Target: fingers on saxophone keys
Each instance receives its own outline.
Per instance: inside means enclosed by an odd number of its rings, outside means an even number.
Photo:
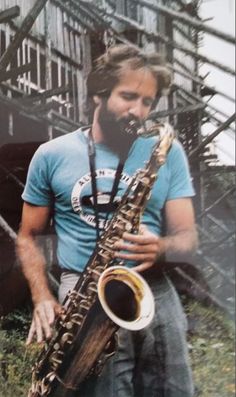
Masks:
[[[120,251],[128,251],[134,253],[145,253],[152,252],[153,250],[153,246],[150,244],[137,244],[128,242],[117,242],[114,246],[115,251],[118,251],[120,254]]]
[[[129,260],[133,260],[139,262],[144,261],[148,261],[152,259],[150,255],[146,253],[138,253],[136,252],[132,253],[122,252],[119,252],[115,253],[115,255],[117,258]]]
[[[144,229],[142,229],[143,231],[138,234],[124,233],[122,237],[123,237],[123,241],[127,241],[130,243],[142,245],[151,244],[154,242],[156,242],[157,236],[154,236],[154,234],[147,232],[144,233]],[[144,225],[145,229],[147,228]],[[119,244],[119,241],[118,242]]]
[[[139,265],[138,265],[134,267],[133,266],[133,270],[135,270],[137,272],[142,273],[142,272],[147,270],[153,267],[153,262],[151,261],[149,262],[144,262]]]

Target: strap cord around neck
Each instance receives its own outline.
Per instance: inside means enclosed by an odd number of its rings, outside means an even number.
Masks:
[[[89,161],[91,178],[92,193],[94,204],[95,219],[96,225],[96,232],[97,240],[98,240],[100,236],[99,219],[99,213],[97,197],[98,192],[97,188],[96,173],[96,166],[95,162],[96,154],[94,142],[90,129],[89,135],[88,148]],[[110,196],[109,204],[110,206],[113,204],[115,196],[117,192],[120,179],[123,169],[124,165],[120,160],[119,162],[116,171],[115,177]],[[108,213],[105,220],[105,224],[106,222],[108,217]]]

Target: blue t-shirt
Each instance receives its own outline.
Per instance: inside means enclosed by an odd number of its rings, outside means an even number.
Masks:
[[[34,155],[29,168],[26,184],[22,197],[24,201],[39,206],[52,206],[54,210],[54,222],[58,240],[57,252],[59,264],[64,268],[80,271],[84,269],[95,247],[96,237],[96,228],[88,153],[88,142],[87,131],[78,130],[48,142],[40,146]],[[154,185],[151,196],[146,207],[142,220],[151,231],[159,235],[163,235],[163,210],[166,201],[184,197],[190,197],[195,194],[192,186],[187,159],[181,144],[175,139],[164,164],[159,170],[157,180]],[[99,206],[100,227],[103,228],[107,218],[107,214],[104,210],[104,203],[108,203],[119,161],[118,156],[112,152],[103,144],[95,144],[96,154],[96,169],[97,199]],[[119,202],[137,169],[143,168],[151,155],[156,138],[143,138],[139,137],[134,143],[130,150],[128,158],[125,163],[114,202]]]

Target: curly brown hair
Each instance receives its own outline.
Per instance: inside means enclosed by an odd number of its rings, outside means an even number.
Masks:
[[[151,72],[157,81],[158,85],[158,96],[162,95],[169,89],[171,82],[171,74],[165,65],[164,58],[158,53],[146,53],[142,50],[134,46],[121,44],[109,48],[106,53],[99,57],[95,62],[94,66],[87,79],[87,86],[88,98],[90,98],[94,95],[109,96],[112,90],[119,81],[124,70],[128,68],[132,70],[147,69]]]

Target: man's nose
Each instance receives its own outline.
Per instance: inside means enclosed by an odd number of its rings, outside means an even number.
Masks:
[[[141,100],[138,100],[133,103],[129,110],[129,115],[134,117],[135,118],[139,120],[142,120],[145,116],[145,110],[146,110]]]

